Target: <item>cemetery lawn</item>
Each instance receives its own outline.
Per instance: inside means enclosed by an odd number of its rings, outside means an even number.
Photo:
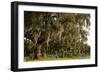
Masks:
[[[27,56],[28,57],[24,57],[24,61],[26,62],[33,61],[46,61],[59,60],[72,60],[85,59],[89,59],[90,57],[90,55],[86,55],[86,56],[77,57],[65,58],[47,58],[49,57],[38,59],[32,60],[31,58]]]

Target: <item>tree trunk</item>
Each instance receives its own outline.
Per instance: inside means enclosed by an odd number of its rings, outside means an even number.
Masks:
[[[38,45],[40,46],[36,46],[38,47],[34,49],[34,59],[40,59],[41,57],[41,46],[43,45]]]

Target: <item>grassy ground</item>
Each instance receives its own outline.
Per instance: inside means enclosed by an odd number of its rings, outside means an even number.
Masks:
[[[80,57],[78,57],[66,58],[47,58],[49,57],[45,58],[42,58],[38,60],[32,60],[31,58],[27,57],[25,57],[25,60],[26,62],[31,61],[45,61],[58,60],[72,60],[85,59],[89,59],[91,57],[88,55]]]

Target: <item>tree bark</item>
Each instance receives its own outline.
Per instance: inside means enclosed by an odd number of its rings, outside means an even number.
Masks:
[[[40,46],[36,46],[38,47],[34,49],[34,59],[40,59],[41,57],[41,46],[43,45],[38,45]]]

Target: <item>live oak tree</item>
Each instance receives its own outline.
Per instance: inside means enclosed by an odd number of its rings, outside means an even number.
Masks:
[[[66,57],[77,56],[83,53],[79,53],[85,51],[85,52],[89,53],[90,47],[87,42],[89,33],[90,21],[90,14],[71,13],[63,13],[47,12],[33,12],[25,11],[24,14],[24,36],[25,40],[24,40],[26,44],[24,44],[25,46],[25,51],[26,53],[28,48],[32,51],[30,52],[34,51],[34,55],[33,59],[40,59],[44,57],[49,57],[49,55],[52,55],[58,57]],[[30,42],[31,44],[31,48],[27,47]],[[29,55],[30,51],[28,54]]]

